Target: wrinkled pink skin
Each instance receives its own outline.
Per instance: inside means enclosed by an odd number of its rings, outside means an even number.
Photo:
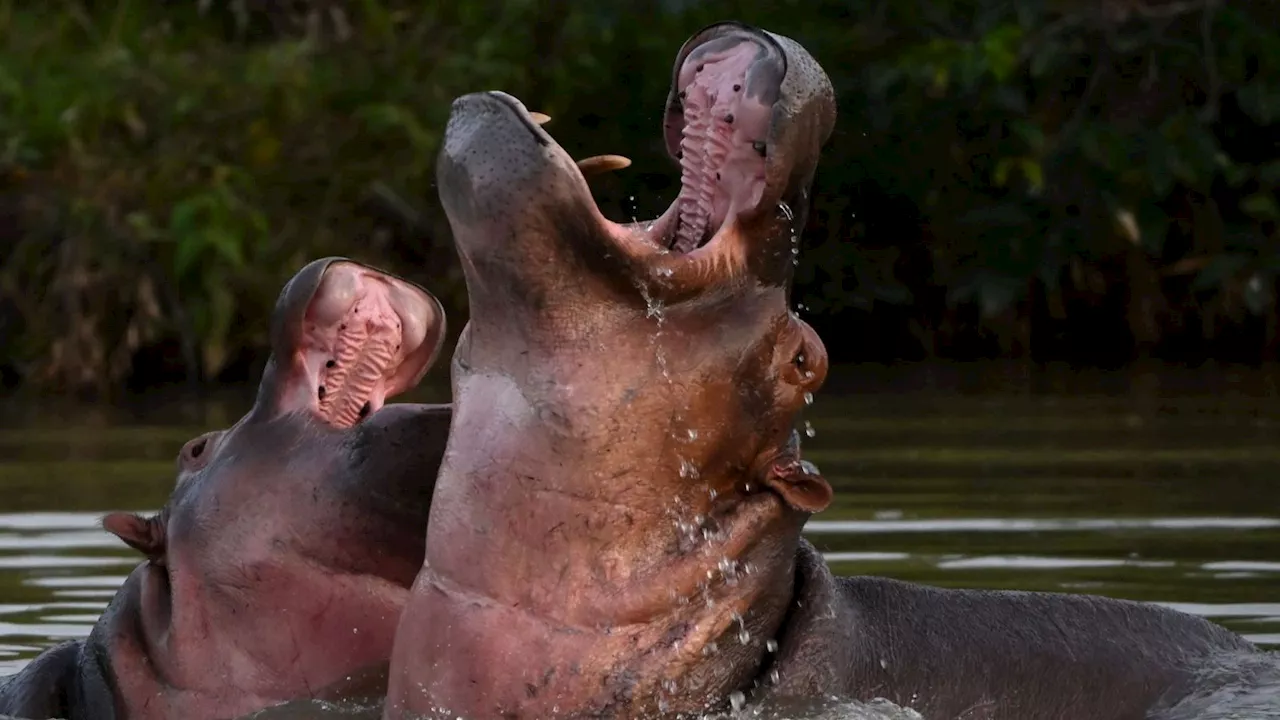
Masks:
[[[273,317],[272,353],[253,409],[230,429],[199,436],[181,449],[177,483],[165,508],[153,519],[116,512],[103,525],[150,558],[132,572],[98,622],[81,654],[96,658],[110,686],[110,699],[89,691],[54,687],[40,707],[40,677],[16,685],[27,700],[0,699],[0,709],[42,717],[109,717],[109,707],[128,720],[210,720],[235,717],[295,698],[325,697],[348,676],[386,665],[400,611],[423,557],[422,539],[450,418],[450,406],[382,405],[387,397],[415,386],[432,362],[443,337],[444,319],[439,303],[422,288],[351,261],[327,258],[304,267],[282,292]],[[350,690],[380,698],[381,680],[373,671],[373,686]]]

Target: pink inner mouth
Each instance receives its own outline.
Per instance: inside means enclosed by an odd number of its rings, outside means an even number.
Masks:
[[[686,253],[706,243],[731,215],[754,209],[758,205],[765,189],[765,166],[766,142],[772,114],[772,107],[748,95],[748,78],[753,65],[760,59],[760,45],[750,40],[744,40],[726,50],[692,55],[682,65],[678,82],[683,118],[679,156],[682,169],[682,190],[676,201],[677,220],[670,248],[673,252]]]
[[[308,309],[304,324],[303,361],[313,382],[315,402],[313,409],[322,421],[339,428],[351,427],[382,407],[388,397],[411,386],[417,379],[406,374],[406,360],[421,349],[427,338],[431,312],[417,307],[422,304],[408,289],[381,280],[375,275],[349,265],[335,265],[327,272]]]
[[[332,356],[319,371],[317,396],[319,416],[337,427],[349,427],[383,406],[386,395],[386,382],[390,376],[394,358],[400,351],[402,342],[400,318],[376,296],[357,301],[342,319]]]

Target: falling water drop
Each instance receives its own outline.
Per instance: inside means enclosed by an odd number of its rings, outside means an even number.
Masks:
[[[746,699],[744,694],[740,691],[734,691],[729,697],[732,710],[736,713],[742,711],[745,705]]]
[[[804,396],[804,401],[806,405],[812,405],[814,398],[812,392],[805,391]]]
[[[771,653],[777,652],[778,648],[778,644],[776,639],[771,638],[766,641],[766,650]]]
[[[816,431],[810,422],[806,420],[804,424],[804,431],[806,436],[811,438],[816,436]]]
[[[688,479],[699,479],[699,472],[696,466],[691,461],[682,458],[679,473],[681,478]]]

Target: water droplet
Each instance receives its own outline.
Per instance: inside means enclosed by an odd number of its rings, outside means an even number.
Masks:
[[[769,677],[770,683],[776,685],[779,681],[779,671],[775,668],[770,670]]]
[[[883,669],[887,669],[888,665],[887,659],[881,658],[879,661],[879,663],[882,668]]]
[[[814,398],[811,392],[806,391],[804,394],[804,401],[806,405],[812,405]]]
[[[680,477],[686,479],[698,479],[699,476],[699,472],[697,468],[691,461],[682,458],[679,473]]]
[[[811,438],[816,436],[816,431],[810,422],[806,420],[804,424],[804,431],[806,436]]]
[[[744,708],[746,700],[744,693],[740,691],[735,691],[729,695],[731,707],[734,712],[740,712]]]
[[[703,649],[703,655],[708,656],[716,654],[718,651],[718,645],[714,642],[709,642]]]
[[[780,202],[778,206],[779,209],[789,222],[794,220],[794,215],[791,209],[786,202]]]
[[[776,639],[771,638],[766,641],[766,650],[771,653],[777,652],[778,648],[778,644]]]
[[[687,431],[689,440],[692,441],[696,440],[698,436],[697,430],[692,428]]]
[[[708,491],[709,499],[714,500],[717,498],[718,494],[717,490],[714,488],[709,488]]]

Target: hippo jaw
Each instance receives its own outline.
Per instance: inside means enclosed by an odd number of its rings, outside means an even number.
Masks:
[[[400,279],[346,259],[329,258],[308,264],[283,288],[272,319],[272,351],[254,407],[230,429],[203,434],[184,445],[178,458],[179,480],[165,507],[154,517],[112,512],[102,525],[148,558],[130,577],[103,618],[113,617],[114,627],[100,629],[120,698],[130,717],[229,718],[297,697],[313,697],[327,685],[368,664],[386,663],[398,614],[421,562],[432,487],[448,428],[449,406],[383,405],[386,398],[414,387],[438,354],[444,320],[439,303],[427,291]]]
[[[704,30],[686,42],[677,59],[663,127],[667,148],[682,170],[682,191],[667,211],[653,222],[625,225],[606,220],[595,203],[581,169],[517,98],[501,92],[474,93],[455,100],[438,162],[438,186],[466,270],[473,302],[490,286],[515,282],[543,295],[564,293],[563,280],[585,266],[635,303],[645,299],[673,302],[750,279],[766,287],[790,283],[795,236],[806,215],[808,191],[821,147],[831,133],[835,116],[834,96],[828,79],[809,55],[794,41],[736,23],[723,23]],[[556,246],[569,244],[569,254]]]

